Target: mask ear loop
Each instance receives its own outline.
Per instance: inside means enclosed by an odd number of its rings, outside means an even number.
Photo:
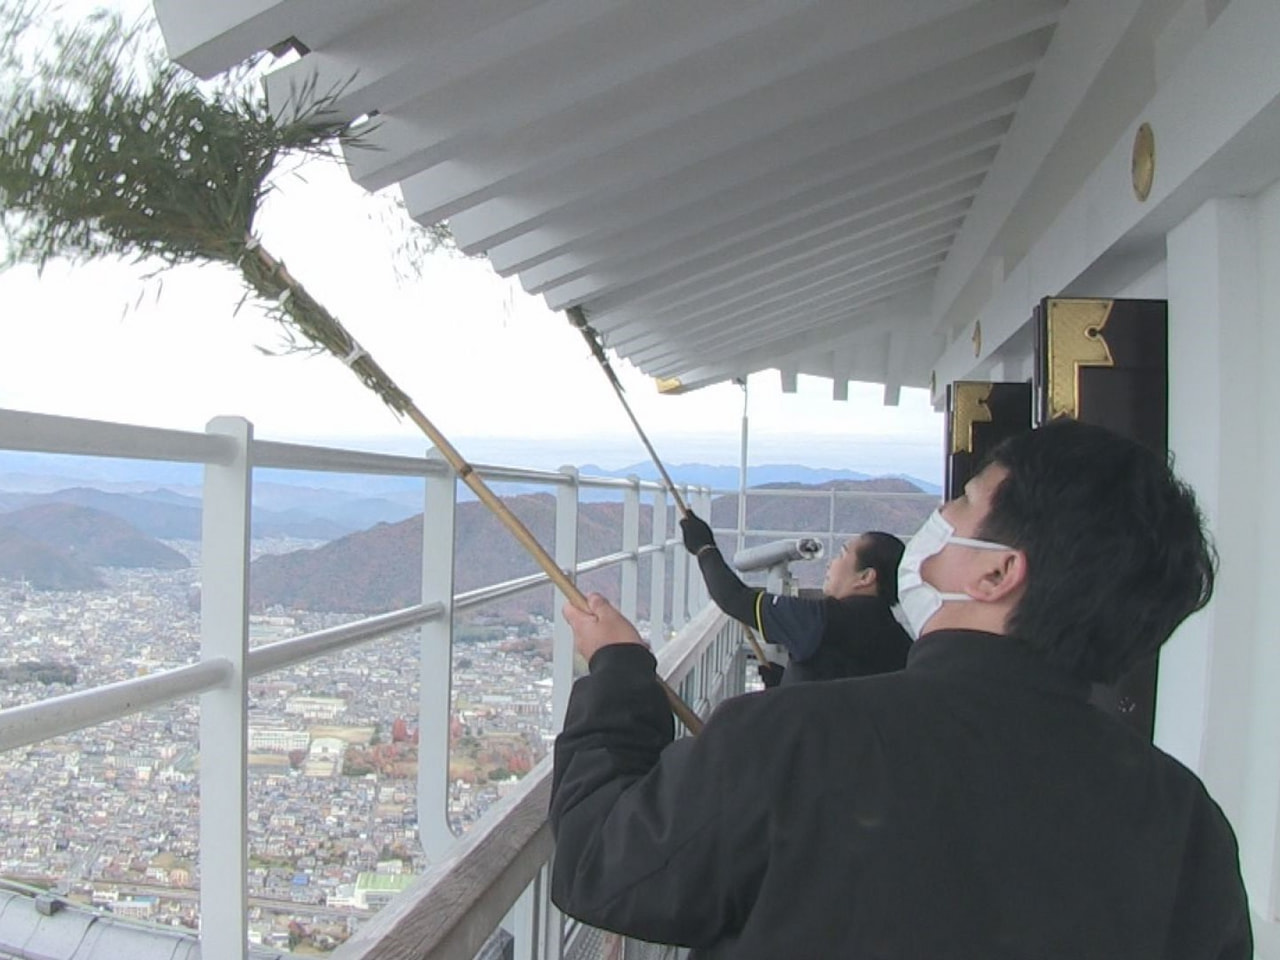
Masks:
[[[1016,549],[1006,545],[988,541],[956,536],[949,537],[946,543],[959,545],[977,549],[993,550],[1000,551],[1013,551]]]
[[[947,544],[954,544],[982,550],[995,551],[1005,551],[1016,552],[1014,548],[993,542],[963,537],[952,536],[947,539]],[[967,594],[959,593],[949,593],[938,591],[937,596],[944,601],[961,602],[970,601],[974,599]]]

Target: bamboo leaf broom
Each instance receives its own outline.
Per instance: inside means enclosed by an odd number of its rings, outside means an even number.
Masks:
[[[114,255],[177,264],[212,261],[233,266],[287,334],[300,333],[312,349],[336,356],[395,412],[410,418],[435,445],[468,487],[505,525],[571,603],[585,611],[587,602],[572,580],[407,395],[354,338],[257,240],[253,225],[274,173],[286,158],[330,154],[336,143],[360,144],[349,124],[330,109],[337,91],[300,88],[283,111],[273,112],[249,84],[251,65],[220,85],[204,89],[150,44],[142,28],[126,29],[118,14],[97,14],[72,29],[56,25],[37,49],[21,28],[32,23],[32,7],[0,3],[0,15],[9,26],[0,39],[0,225],[7,245],[5,264],[32,263],[41,268],[55,257],[80,262]],[[659,679],[677,717],[694,733],[702,727],[700,719]]]

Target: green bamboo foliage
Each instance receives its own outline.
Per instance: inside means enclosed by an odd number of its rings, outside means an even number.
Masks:
[[[41,268],[55,257],[77,262],[104,257],[125,257],[171,265],[214,261],[232,266],[290,336],[296,330],[306,343],[339,357],[397,413],[403,413],[409,400],[328,311],[256,240],[253,223],[276,172],[287,159],[332,155],[338,143],[360,143],[348,124],[329,109],[336,93],[300,88],[282,109],[270,110],[248,66],[220,84],[205,85],[165,58],[148,27],[126,28],[118,14],[100,13],[72,27],[54,26],[34,37],[32,9],[0,3],[0,18],[10,25],[0,40],[0,225],[6,242],[5,265],[30,262]],[[414,249],[432,248],[445,234],[438,228]]]

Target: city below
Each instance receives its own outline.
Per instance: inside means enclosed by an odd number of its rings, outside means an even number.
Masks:
[[[249,825],[251,940],[280,949],[328,951],[345,939],[426,865],[417,837],[417,635],[412,631],[250,681]],[[199,703],[193,699],[0,755],[0,877],[128,917],[192,928],[198,924]],[[87,591],[35,591],[20,581],[0,581],[0,699],[9,707],[194,662],[199,651],[198,544],[169,542],[193,561],[182,570],[98,568],[106,586]],[[550,625],[540,617],[510,618],[478,616],[456,626],[449,793],[450,826],[460,834],[548,751],[551,734]],[[352,621],[353,615],[273,611],[250,618],[253,646]],[[257,540],[254,551],[283,552],[303,544]]]
[[[251,942],[297,952],[329,952],[428,867],[417,832],[419,638],[407,631],[250,680],[248,690],[248,884]],[[11,707],[192,664],[200,654],[200,502],[164,489],[118,493],[73,486],[49,493],[0,492],[0,706]],[[199,925],[200,701],[193,698],[0,754],[0,879],[119,916],[194,929]],[[249,624],[251,646],[283,640],[420,602],[424,518],[403,504],[320,490],[275,491],[266,483],[255,489]],[[467,611],[455,619],[447,811],[452,832],[460,836],[548,753],[553,737],[550,616],[556,600],[546,586]],[[749,528],[827,532],[834,549],[837,530],[914,530],[936,501],[904,478],[825,479],[811,488],[788,482],[752,493]],[[479,503],[457,506],[455,590],[464,591],[526,576],[532,561]],[[586,559],[618,550],[621,502],[582,502],[577,548]],[[555,501],[547,494],[515,493],[506,501],[542,542],[554,537]],[[618,598],[620,570],[585,573],[579,585]],[[726,529],[736,521],[736,496],[721,496],[711,505],[710,520]],[[638,565],[639,617],[648,617],[650,565]],[[816,587],[822,564],[797,568],[797,583]],[[640,538],[651,538],[652,507],[641,504]],[[309,508],[280,510],[284,491]]]

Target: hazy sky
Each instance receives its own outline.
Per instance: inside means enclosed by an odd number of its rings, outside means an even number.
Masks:
[[[315,163],[283,179],[257,224],[263,242],[340,320],[471,460],[541,466],[590,460],[611,468],[644,459],[644,451],[580,336],[565,319],[480,262],[439,253],[424,265],[422,280],[399,280],[393,267],[397,232],[385,222],[390,203],[366,196],[336,163]],[[184,267],[154,275],[147,265],[102,262],[79,266],[53,264],[40,276],[27,266],[0,274],[0,407],[195,430],[216,414],[239,414],[254,421],[259,436],[275,439],[358,441],[360,445],[415,453],[424,446],[414,426],[400,422],[336,360],[328,356],[265,356],[258,348],[279,348],[279,331],[251,301],[236,312],[243,292],[237,277],[224,267]],[[751,463],[786,462],[940,479],[942,424],[923,391],[903,389],[900,407],[885,408],[880,386],[852,384],[849,402],[832,401],[830,381],[801,377],[797,395],[782,395],[776,370],[750,378]],[[737,463],[742,389],[725,384],[679,397],[659,397],[651,381],[624,363],[615,361],[637,416],[665,460]]]

